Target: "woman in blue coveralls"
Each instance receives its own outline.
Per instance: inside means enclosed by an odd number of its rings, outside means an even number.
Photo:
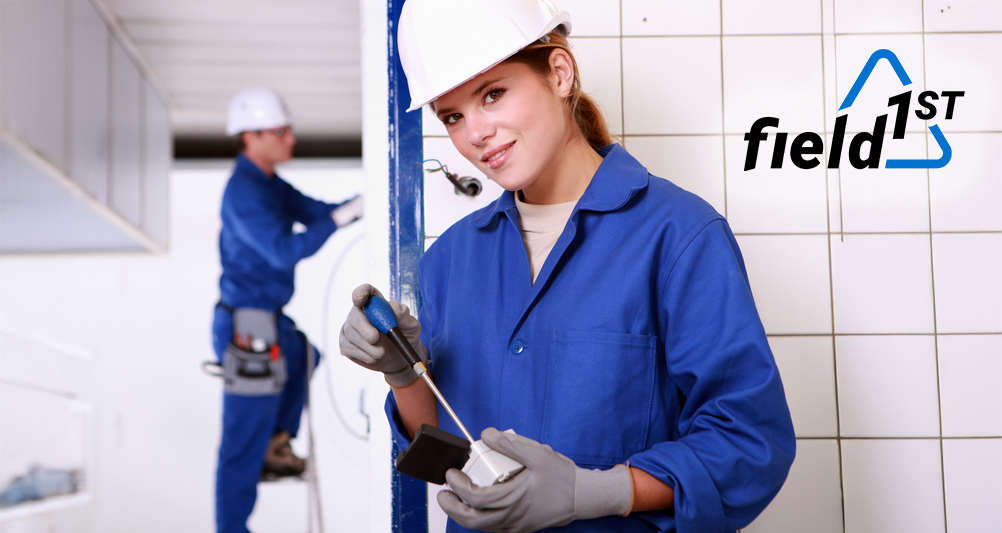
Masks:
[[[420,321],[399,303],[391,302],[402,329],[416,350],[428,359],[438,386],[467,427],[492,447],[527,466],[507,483],[478,488],[463,472],[451,469],[437,501],[450,518],[447,531],[532,531],[566,525],[561,531],[636,531],[725,532],[746,526],[765,508],[782,486],[795,454],[795,438],[782,384],[755,306],[738,246],[726,221],[703,200],[650,173],[620,146],[612,143],[598,107],[581,92],[576,65],[566,40],[571,18],[547,0],[472,2],[465,0],[409,0],[403,7],[397,39],[415,110],[427,103],[444,124],[457,150],[506,191],[495,202],[457,222],[437,239],[420,261]],[[392,389],[386,407],[395,440],[404,449],[422,422],[459,434],[456,426],[394,348],[367,322],[360,308],[376,290],[367,284],[357,289],[339,341],[342,353],[368,368],[383,371]],[[517,437],[495,430],[514,428]]]
[[[264,87],[250,87],[235,94],[229,106],[227,135],[240,135],[242,149],[223,196],[221,211],[222,226],[219,239],[222,274],[220,278],[220,301],[215,308],[213,326],[213,346],[220,363],[230,356],[228,346],[234,339],[234,315],[248,309],[268,314],[272,333],[277,329],[277,343],[287,367],[285,384],[275,384],[276,390],[261,390],[269,378],[249,379],[250,390],[228,383],[223,402],[222,432],[216,477],[216,524],[219,533],[247,533],[246,522],[255,505],[257,484],[264,471],[277,475],[295,475],[303,472],[304,461],[294,456],[288,443],[298,430],[304,404],[308,341],[282,309],[293,296],[295,266],[300,260],[313,255],[340,226],[346,225],[362,216],[362,197],[332,205],[303,195],[275,173],[274,166],[291,158],[295,140],[283,102],[276,93]],[[294,221],[306,226],[305,232],[293,232]]]

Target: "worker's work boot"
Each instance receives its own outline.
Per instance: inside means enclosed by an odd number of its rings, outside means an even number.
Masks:
[[[262,477],[266,479],[277,477],[298,476],[304,473],[306,467],[305,460],[294,455],[290,443],[290,433],[283,431],[273,435],[269,444],[265,458]]]

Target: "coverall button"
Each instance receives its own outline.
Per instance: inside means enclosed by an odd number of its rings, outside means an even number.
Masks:
[[[512,343],[511,348],[512,353],[517,355],[523,352],[526,346],[519,340],[517,340]]]

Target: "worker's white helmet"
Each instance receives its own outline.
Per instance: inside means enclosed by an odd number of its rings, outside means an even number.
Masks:
[[[510,57],[561,25],[565,35],[571,31],[571,17],[566,11],[561,11],[549,0],[406,0],[402,8],[397,36],[400,59],[406,75],[411,97],[410,111],[416,110]]]
[[[264,87],[252,86],[239,91],[231,100],[228,108],[227,135],[232,136],[247,131],[258,131],[286,126],[290,124],[289,115],[281,98],[276,92]]]

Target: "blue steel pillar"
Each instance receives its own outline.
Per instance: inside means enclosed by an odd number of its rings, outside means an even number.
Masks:
[[[398,56],[396,45],[396,27],[404,0],[387,0],[387,42],[389,134],[390,276],[390,297],[406,304],[417,314],[420,307],[417,266],[424,249],[422,156],[422,128],[420,111],[406,113],[411,98]],[[428,531],[426,483],[399,473],[394,469],[392,475],[393,514],[391,531],[402,533],[424,533]],[[400,450],[394,445],[390,460],[394,462]]]

